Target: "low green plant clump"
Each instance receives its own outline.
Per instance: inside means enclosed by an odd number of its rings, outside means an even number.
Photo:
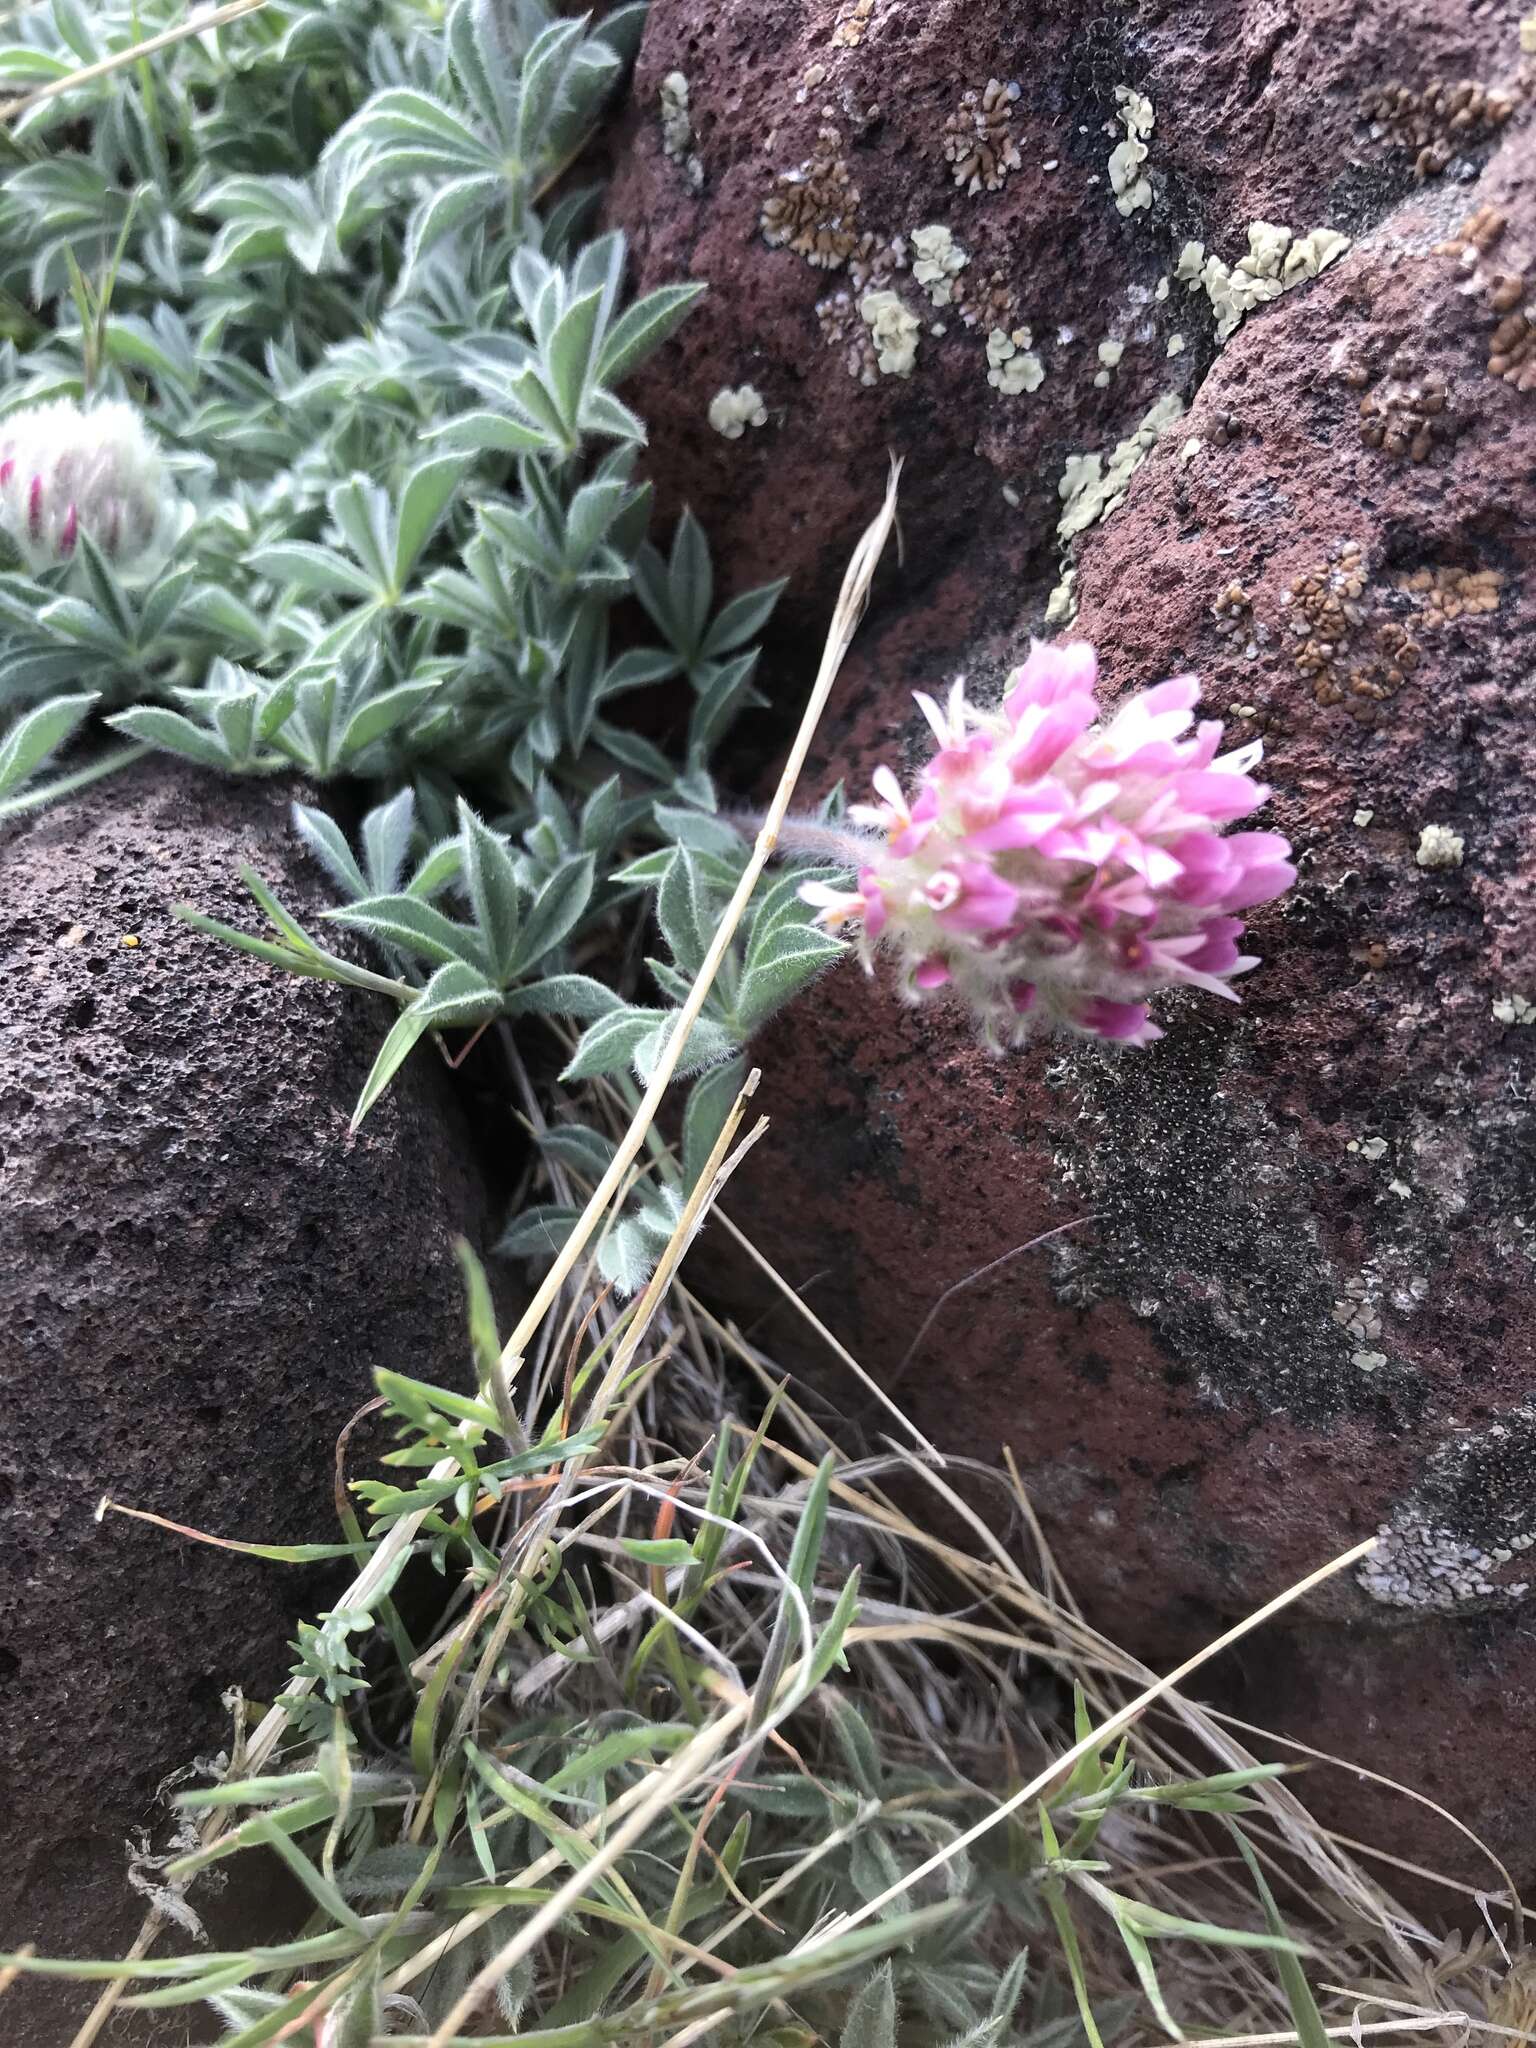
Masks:
[[[706,538],[686,514],[662,553],[648,538],[651,492],[633,473],[645,430],[617,389],[683,319],[702,286],[672,285],[625,306],[623,237],[588,231],[597,195],[569,177],[637,42],[643,9],[624,5],[593,23],[518,4],[282,0],[62,91],[51,90],[183,21],[179,4],[83,7],[57,0],[22,14],[0,80],[50,92],[13,121],[0,197],[4,396],[0,403],[0,525],[16,559],[0,580],[0,817],[161,750],[213,772],[360,784],[379,795],[354,854],[323,810],[300,806],[297,821],[340,891],[335,920],[373,940],[388,973],[364,971],[305,934],[251,875],[271,937],[223,936],[289,968],[386,993],[402,1011],[357,1105],[360,1119],[423,1034],[537,1012],[586,1024],[573,1073],[647,1075],[687,974],[747,858],[742,834],[719,816],[710,758],[754,692],[755,644],[779,585],[718,602]],[[789,885],[758,906],[688,1049],[686,1071],[724,1070],[764,1018],[839,951]],[[668,956],[653,963],[654,996],[633,1002],[573,966],[652,897]],[[607,1241],[612,1277],[632,1286],[656,1232],[643,1213]],[[50,784],[44,764],[83,724],[119,741]],[[623,719],[626,697],[668,686],[667,747]],[[718,1126],[729,1083],[716,1078],[692,1110],[696,1150]]]
[[[656,546],[624,379],[684,320],[697,287],[676,285],[625,305],[622,239],[590,232],[595,197],[572,177],[640,35],[640,7],[573,20],[533,0],[272,0],[189,19],[173,0],[50,1],[13,19],[0,77],[16,94],[0,181],[0,534],[0,818],[97,785],[157,749],[208,773],[343,782],[366,793],[355,837],[312,801],[294,819],[336,892],[325,922],[369,942],[372,966],[308,928],[251,873],[260,933],[190,921],[278,968],[383,995],[399,1009],[356,1107],[361,1119],[425,1036],[493,1031],[551,1195],[516,1218],[506,1249],[553,1266],[505,1343],[482,1271],[466,1254],[470,1371],[458,1390],[382,1373],[377,1391],[397,1434],[382,1478],[352,1481],[335,1542],[237,1549],[350,1568],[349,1591],[300,1633],[288,1689],[259,1714],[237,1701],[229,1756],[180,1806],[199,1836],[165,1864],[155,1922],[195,1931],[201,1871],[275,1854],[307,1901],[307,1924],[280,1946],[86,1964],[0,1963],[100,1981],[125,2005],[211,2007],[231,2048],[274,2042],[744,2043],[1063,2048],[1139,2029],[1181,2034],[1153,1954],[1170,1937],[1197,1960],[1199,2024],[1290,2026],[1317,2048],[1319,2015],[1247,1837],[1214,1861],[1216,1918],[1157,1872],[1182,1816],[1260,1814],[1272,1873],[1298,1828],[1288,1793],[1247,1756],[1203,1772],[1123,1710],[1140,1677],[991,1547],[972,1556],[921,1532],[882,1489],[891,1468],[963,1505],[923,1458],[853,1464],[779,1389],[765,1360],[678,1281],[677,1266],[752,1134],[738,1140],[752,1033],[841,949],[801,902],[807,868],[768,877],[716,793],[714,750],[747,704],[774,586],[718,601],[706,538],[689,516]],[[1077,1674],[1087,1695],[1064,1759],[1031,1736],[1033,1671]],[[619,923],[644,909],[660,933],[645,985],[604,973]],[[562,1045],[563,1080],[536,1091],[510,1026],[524,1020]],[[419,1640],[401,1615],[401,1575],[439,1574],[442,1615]],[[655,1098],[673,1074],[695,1075],[677,1147],[656,1133]],[[666,687],[659,738],[620,700]],[[1191,1836],[1179,1867],[1214,1863]]]

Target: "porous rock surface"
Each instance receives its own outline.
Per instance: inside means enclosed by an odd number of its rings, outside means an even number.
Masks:
[[[1364,1537],[1383,1545],[1215,1678],[1252,1718],[1417,1786],[1479,1827],[1526,1881],[1536,1874],[1536,1786],[1514,1768],[1536,1709],[1536,1169],[1536,607],[1532,601],[1536,389],[1522,390],[1522,306],[1536,288],[1536,149],[1514,5],[1138,4],[1086,21],[1074,10],[853,0],[773,0],[751,11],[655,0],[640,65],[632,153],[611,210],[634,237],[644,282],[687,271],[713,290],[642,392],[664,498],[691,500],[743,580],[794,572],[776,678],[793,702],[848,546],[876,503],[887,447],[905,456],[902,563],[888,566],[811,764],[822,788],[922,752],[907,692],[965,672],[983,699],[1038,632],[1065,561],[1055,529],[1068,457],[1115,447],[1168,392],[1183,405],[1106,517],[1076,540],[1078,632],[1099,647],[1107,695],[1189,669],[1236,736],[1265,735],[1272,822],[1299,848],[1299,886],[1253,920],[1261,967],[1235,1010],[1202,997],[1162,1005],[1165,1040],[1141,1054],[1056,1042],[995,1062],[942,1010],[910,1011],[848,964],[761,1042],[771,1132],[730,1201],[783,1274],[816,1308],[941,1448],[991,1461],[1009,1444],[1089,1617],[1163,1664]],[[853,379],[813,309],[842,279],[761,238],[760,208],[831,126],[865,223],[887,234],[938,221],[1009,291],[1046,369],[1033,393],[988,387],[983,340],[896,273],[892,288],[927,320],[911,375]],[[1254,220],[1347,233],[1349,252],[1216,342],[1207,297],[1168,277],[1188,239],[1235,261]],[[1324,1770],[1307,1789],[1325,1819],[1476,1884],[1498,1884],[1489,1863],[1411,1804]],[[1416,179],[1413,121],[1374,131],[1359,108],[1392,81],[1504,86],[1513,109],[1494,125],[1452,128],[1444,171]],[[1019,159],[996,191],[960,191],[941,152],[946,116],[990,80],[1020,87],[1007,122]],[[1147,205],[1121,216],[1106,173],[1120,84],[1152,102]],[[688,77],[702,189],[660,151],[645,98],[675,68]],[[712,392],[747,380],[764,394],[771,424],[726,442],[704,424]],[[1074,1227],[969,1285],[908,1348],[945,1289],[1062,1224]],[[1095,382],[1103,336],[1127,341],[1106,382]]]
[[[268,1541],[336,1540],[331,1468],[337,1434],[370,1395],[376,1365],[453,1378],[461,1369],[462,1317],[452,1238],[481,1230],[483,1200],[445,1074],[429,1053],[409,1065],[354,1140],[347,1117],[387,1023],[387,1004],[274,971],[175,922],[168,906],[183,899],[250,930],[261,923],[235,872],[248,860],[302,916],[330,899],[286,819],[290,790],[147,764],[6,832],[0,843],[0,1327],[6,1424],[0,1435],[0,1807],[6,1847],[0,1890],[0,1949],[32,1939],[43,1954],[120,1955],[137,1932],[147,1901],[128,1887],[126,1841],[142,1825],[164,1837],[161,1776],[229,1746],[228,1686],[266,1700],[281,1686],[294,1622],[338,1589],[335,1571],[264,1564],[93,1509],[103,1494],[219,1535]],[[16,2048],[61,2048],[100,1988],[22,1983],[4,1996],[4,2038]],[[215,2024],[197,2009],[115,2024],[110,2040],[204,2041]],[[219,1898],[200,1885],[192,1897],[223,1935],[251,1936],[251,1917],[218,1928]]]

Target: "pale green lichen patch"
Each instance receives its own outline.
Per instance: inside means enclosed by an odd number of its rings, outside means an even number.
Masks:
[[[1077,571],[1074,566],[1065,571],[1048,598],[1044,616],[1046,626],[1053,630],[1071,623],[1076,614],[1076,589]]]
[[[1116,85],[1117,117],[1126,132],[1108,159],[1108,173],[1118,213],[1127,217],[1136,211],[1150,206],[1153,195],[1152,186],[1143,169],[1148,153],[1148,139],[1154,126],[1155,115],[1151,100],[1126,86]]]
[[[859,315],[869,329],[880,374],[910,377],[915,366],[922,324],[894,290],[887,289],[868,292],[859,301]]]
[[[691,188],[697,191],[703,187],[705,173],[702,160],[692,147],[694,134],[691,114],[689,81],[683,72],[675,70],[663,77],[659,90],[660,122],[664,155],[681,166]]]
[[[1173,272],[1192,291],[1204,290],[1215,314],[1217,339],[1227,340],[1250,311],[1317,275],[1350,247],[1349,237],[1328,228],[1317,228],[1300,237],[1284,226],[1258,220],[1248,227],[1249,251],[1230,267],[1198,241],[1185,242]]]
[[[740,439],[747,427],[763,427],[767,422],[767,410],[760,393],[749,383],[735,388],[725,387],[718,391],[710,402],[707,415],[710,426],[727,440]]]
[[[1035,391],[1043,381],[1045,373],[1043,361],[1033,350],[1031,329],[1019,326],[1010,332],[999,328],[992,329],[986,341],[987,383],[1007,397]]]
[[[1133,431],[1107,454],[1098,451],[1069,455],[1057,488],[1063,507],[1057,526],[1057,538],[1065,550],[1078,535],[1110,514],[1122,503],[1134,474],[1164,434],[1184,412],[1183,398],[1171,391],[1156,401]],[[1076,612],[1075,569],[1067,567],[1047,601],[1046,624],[1053,627],[1070,623]]]
[[[1184,412],[1184,402],[1178,394],[1170,391],[1157,400],[1130,435],[1119,442],[1107,456],[1101,450],[1069,456],[1057,489],[1064,506],[1057,527],[1058,538],[1067,542],[1109,514],[1122,502],[1135,473],[1163,435]]]
[[[908,239],[911,255],[911,273],[915,282],[926,290],[934,307],[950,305],[955,297],[954,281],[970,260],[968,254],[955,240],[949,228],[943,224],[935,223],[914,229]]]

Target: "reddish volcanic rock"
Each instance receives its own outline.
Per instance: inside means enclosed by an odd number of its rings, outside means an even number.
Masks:
[[[1536,158],[1526,105],[1438,181],[1412,182],[1412,152],[1358,120],[1359,99],[1391,79],[1511,77],[1515,28],[1456,8],[1142,7],[1069,43],[1070,16],[1004,34],[1014,9],[876,4],[854,49],[831,35],[856,3],[721,11],[656,0],[638,84],[641,108],[670,69],[687,73],[706,183],[695,197],[642,116],[613,208],[635,235],[646,282],[678,268],[713,278],[707,305],[644,393],[666,496],[691,499],[743,581],[791,569],[809,618],[875,501],[887,444],[904,454],[905,571],[888,577],[818,744],[815,777],[860,791],[880,759],[908,769],[923,743],[907,692],[964,671],[983,702],[1043,623],[1065,456],[1114,446],[1170,388],[1188,407],[1079,548],[1077,632],[1099,646],[1107,696],[1191,668],[1235,736],[1264,733],[1273,822],[1299,849],[1299,886],[1252,920],[1261,967],[1237,1011],[1201,995],[1160,1005],[1166,1040],[1139,1054],[1059,1041],[995,1062],[944,1009],[910,1010],[846,965],[760,1045],[771,1131],[731,1200],[765,1252],[941,1448],[991,1461],[1009,1444],[1089,1617],[1161,1663],[1379,1528],[1382,1548],[1227,1675],[1249,1714],[1455,1805],[1528,1879],[1536,1870],[1536,1790],[1506,1767],[1536,1697],[1536,1273],[1536,723],[1536,609],[1531,602],[1536,390],[1520,391],[1522,272],[1536,282]],[[886,232],[946,221],[980,270],[1004,269],[1047,368],[1038,392],[1007,397],[987,388],[980,333],[923,337],[914,374],[862,388],[818,337],[812,302],[838,283],[754,232],[773,171],[809,155],[823,102],[835,106],[864,220]],[[1205,295],[1153,294],[1188,236],[1235,260],[1251,219],[1350,232],[1349,254],[1215,344]],[[1018,78],[1010,128],[1023,160],[997,193],[958,193],[936,148],[961,90]],[[1343,1829],[1489,1884],[1489,1866],[1405,1803],[1321,1773],[1314,1800]],[[1116,83],[1152,99],[1151,208],[1121,220],[1103,176]],[[775,424],[726,443],[702,423],[713,390],[748,380],[764,392]],[[886,1428],[779,1319],[771,1341]],[[1074,1227],[966,1285],[908,1351],[943,1292],[1061,1224]],[[1095,341],[1129,339],[1108,387],[1093,384]],[[795,104],[810,64],[828,72]]]
[[[1163,301],[1153,296],[1188,238],[1235,263],[1253,220],[1365,234],[1416,188],[1407,123],[1372,132],[1361,103],[1394,80],[1512,82],[1519,62],[1514,5],[1492,19],[1471,0],[1300,0],[1281,11],[1265,0],[1164,0],[1085,18],[1067,5],[1021,9],[997,0],[761,0],[751,7],[653,0],[629,110],[617,139],[607,217],[629,235],[638,285],[694,276],[711,289],[676,339],[634,380],[631,397],[651,429],[651,466],[664,512],[690,500],[740,583],[792,576],[776,630],[820,622],[893,447],[909,457],[902,512],[908,578],[925,582],[989,533],[1003,543],[1011,577],[1045,571],[1057,509],[1054,488],[1067,454],[1113,445],[1167,389],[1193,395],[1214,353],[1207,307],[1176,281]],[[913,374],[849,375],[850,348],[869,339],[856,305],[870,282],[893,289],[922,324]],[[994,190],[958,186],[944,150],[992,80],[1019,92],[993,126],[1018,159]],[[1144,93],[1155,114],[1144,165],[1152,203],[1124,218],[1115,207],[1108,158],[1123,135],[1115,89]],[[968,256],[957,305],[935,307],[911,270],[913,230],[943,224]],[[1037,391],[1006,395],[988,385],[986,335],[1028,324],[1046,375]],[[747,382],[762,392],[769,424],[727,441],[706,422],[712,396]],[[762,237],[764,207],[808,216],[807,247],[848,259],[830,270]],[[689,142],[669,157],[660,122],[661,81],[679,71],[688,83]],[[1489,132],[1474,127],[1439,192],[1488,153]],[[1110,382],[1096,387],[1097,345],[1108,337],[1128,344]],[[908,267],[890,270],[890,244],[904,240]]]

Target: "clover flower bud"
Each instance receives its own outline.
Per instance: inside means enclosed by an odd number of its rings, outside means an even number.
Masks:
[[[896,955],[903,992],[912,1002],[945,990],[974,1014],[986,1042],[998,1051],[1055,1029],[1141,1046],[1162,1035],[1148,1015],[1148,1000],[1161,990],[1187,985],[1236,1001],[1230,980],[1258,963],[1237,948],[1244,925],[1237,912],[1279,896],[1296,879],[1286,839],[1269,831],[1225,832],[1270,794],[1249,774],[1263,751],[1257,741],[1220,755],[1220,722],[1193,723],[1199,685],[1185,676],[1136,694],[1105,720],[1094,697],[1098,663],[1091,647],[1035,645],[995,712],[978,711],[957,681],[945,709],[917,694],[938,743],[909,800],[889,767],[875,771],[876,804],[852,807],[845,853],[858,870],[854,891],[807,883],[802,891],[828,925],[857,919],[866,970],[882,949]]]
[[[156,445],[136,408],[114,400],[84,408],[68,398],[33,406],[0,419],[0,525],[33,573],[69,562],[84,532],[113,566],[129,571],[164,551],[176,531],[179,504]]]

